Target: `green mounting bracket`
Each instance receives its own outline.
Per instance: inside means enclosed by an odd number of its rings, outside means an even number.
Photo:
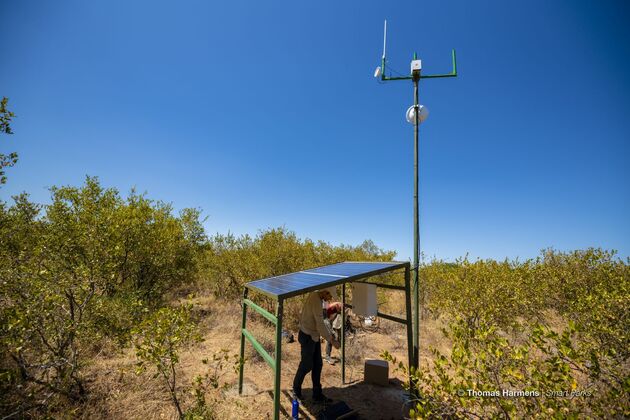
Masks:
[[[455,49],[452,49],[452,72],[447,74],[425,75],[420,76],[421,79],[428,78],[436,78],[457,77],[457,72],[456,53]],[[386,61],[384,57],[382,59],[382,68],[381,79],[382,81],[405,80],[413,80],[413,75],[407,76],[396,77],[386,76],[385,73],[386,65]]]

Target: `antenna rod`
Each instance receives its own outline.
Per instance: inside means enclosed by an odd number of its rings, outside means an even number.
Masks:
[[[387,20],[385,20],[384,23],[384,34],[383,49],[383,53],[381,66],[382,70],[381,77],[382,80],[385,80],[385,75],[386,55],[386,44],[387,24]]]
[[[383,60],[385,59],[386,55],[386,43],[387,25],[387,20],[385,20],[384,23],[384,34],[383,51],[383,57],[382,55]]]

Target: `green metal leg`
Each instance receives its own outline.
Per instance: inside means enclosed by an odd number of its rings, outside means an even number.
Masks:
[[[342,373],[341,375],[342,385],[346,384],[345,383],[345,332],[346,324],[345,326],[346,320],[345,312],[346,298],[346,285],[344,282],[342,285],[342,321],[340,342],[341,346],[341,369]]]
[[[410,271],[409,267],[405,267],[405,297],[406,315],[407,337],[408,359],[409,367],[413,366],[415,352],[412,325],[411,297],[410,276]],[[412,388],[411,393],[415,392]]]
[[[283,306],[283,300],[281,299],[277,303],[276,318],[277,316],[276,333],[275,358],[275,371],[274,394],[274,420],[279,420],[281,385],[281,365],[282,343]]]
[[[239,395],[242,394],[243,383],[244,367],[244,356],[245,336],[243,331],[246,327],[247,305],[245,304],[245,300],[248,294],[248,290],[246,287],[243,292],[243,302],[241,331],[240,348],[240,357],[239,376],[239,380],[238,385]]]
[[[414,270],[413,281],[413,299],[414,303],[413,320],[413,365],[417,369],[419,365],[419,341],[420,337],[419,330],[419,275],[417,266]]]

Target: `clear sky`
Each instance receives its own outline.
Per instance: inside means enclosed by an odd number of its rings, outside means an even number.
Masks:
[[[0,200],[26,190],[36,202],[48,202],[50,185],[80,185],[86,175],[98,176],[103,184],[126,193],[134,186],[152,198],[174,203],[175,208],[199,207],[207,217],[207,232],[254,234],[260,229],[284,225],[302,237],[355,245],[368,238],[405,259],[412,256],[413,129],[403,117],[413,98],[411,81],[379,83],[372,76],[381,58],[383,19],[388,19],[388,62],[398,72],[407,74],[414,50],[419,54],[426,74],[450,72],[450,50],[457,49],[459,77],[422,80],[419,101],[430,109],[430,117],[421,127],[421,247],[426,256],[451,260],[459,256],[527,259],[547,247],[565,250],[594,246],[618,250],[622,257],[630,256],[630,77],[630,4],[626,1],[403,1],[399,2],[331,1],[214,2],[202,1],[0,1],[0,36],[1,40],[0,95],[9,97],[15,135],[0,137],[1,152],[19,151],[20,162],[8,172],[8,183],[0,189]]]

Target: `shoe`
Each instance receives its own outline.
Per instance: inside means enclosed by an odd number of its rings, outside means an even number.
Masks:
[[[331,365],[335,365],[336,361],[332,358],[330,356],[326,356],[324,359],[327,363]]]
[[[292,400],[294,399],[299,401],[301,405],[303,403],[304,399],[301,392],[298,392],[294,390],[292,390],[291,394]]]
[[[323,394],[318,394],[320,395],[314,395],[312,400],[318,403],[326,403],[324,404],[332,403],[333,400],[327,397]]]

